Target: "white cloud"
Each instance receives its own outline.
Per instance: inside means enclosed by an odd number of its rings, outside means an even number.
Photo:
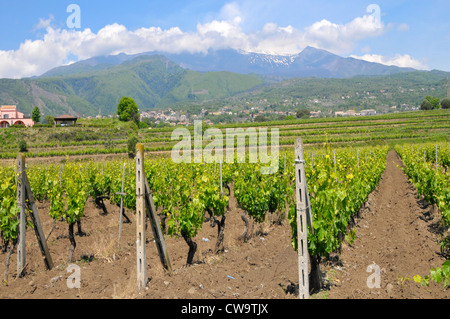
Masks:
[[[280,55],[293,55],[298,53],[309,44],[305,42],[304,35],[301,31],[291,26],[281,27],[274,23],[268,23],[262,28],[263,29],[248,36],[248,44],[246,50],[251,52]]]
[[[37,75],[53,67],[60,65],[67,57],[71,50],[64,36],[68,32],[56,33],[52,28],[47,28],[47,34],[45,35],[43,40],[27,40],[21,44],[18,50],[0,51],[0,77],[17,78]]]
[[[413,58],[407,54],[402,55],[397,53],[394,57],[389,57],[373,54],[366,54],[362,56],[351,55],[351,57],[358,59],[364,60],[370,62],[380,63],[386,65],[391,65],[401,67],[407,67],[416,69],[421,70],[429,70],[429,67],[425,63]]]
[[[314,46],[322,48],[338,54],[348,53],[352,51],[356,45],[357,42],[363,39],[382,35],[385,31],[384,25],[378,21],[371,15],[364,15],[366,16],[356,18],[352,21],[343,25],[336,24],[324,19],[306,28],[305,37],[307,42]]]
[[[50,26],[50,25],[53,21],[54,20],[54,16],[50,14],[48,19],[44,19],[40,18],[38,23],[34,26],[34,30],[44,29]]]
[[[238,17],[242,18],[243,14],[241,10],[239,5],[235,2],[231,2],[224,5],[221,10],[219,15],[219,19],[222,20],[232,20],[236,17]]]
[[[345,24],[336,24],[324,19],[313,24],[301,30],[290,25],[282,26],[272,22],[266,23],[261,29],[247,33],[243,31],[242,25],[245,18],[238,4],[232,2],[223,6],[217,19],[204,23],[198,23],[195,32],[185,32],[176,26],[165,30],[155,26],[133,30],[129,30],[123,25],[115,23],[104,27],[95,33],[88,29],[80,30],[55,28],[51,26],[53,19],[52,15],[47,20],[41,19],[35,27],[40,29],[44,28],[46,32],[42,39],[34,40],[26,40],[17,50],[5,51],[0,51],[0,77],[18,78],[39,75],[54,67],[72,62],[74,57],[85,59],[95,56],[121,53],[132,54],[149,51],[158,51],[174,53],[187,52],[206,52],[211,49],[221,49],[228,48],[260,53],[266,53],[284,55],[293,55],[298,53],[307,46],[312,46],[328,50],[337,54],[350,54],[360,40],[382,35],[388,27],[378,23],[372,14],[357,18]],[[396,63],[412,64],[413,60],[408,61],[405,57],[398,57]],[[372,55],[367,59],[376,57]]]

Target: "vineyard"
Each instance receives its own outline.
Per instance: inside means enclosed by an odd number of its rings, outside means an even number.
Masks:
[[[0,289],[0,297],[125,298],[134,297],[165,298],[295,298],[295,286],[298,282],[297,247],[297,223],[295,157],[292,147],[281,150],[276,173],[263,175],[261,168],[264,164],[235,161],[231,163],[174,163],[170,158],[152,156],[152,149],[146,148],[144,168],[162,232],[166,240],[167,250],[173,273],[169,273],[160,263],[153,233],[149,230],[146,244],[149,282],[146,291],[136,294],[136,161],[128,159],[47,162],[28,162],[26,170],[32,194],[37,205],[49,249],[56,267],[46,270],[33,235],[33,223],[27,219],[27,264],[23,270],[16,272],[15,250],[19,236],[19,206],[17,200],[17,168],[10,160],[0,167],[0,213],[2,285]],[[447,231],[450,225],[450,150],[448,142],[448,114],[427,117],[373,120],[371,127],[357,122],[312,123],[302,127],[279,125],[281,145],[292,145],[297,137],[305,136],[305,169],[312,219],[308,232],[308,246],[312,272],[320,274],[320,283],[311,281],[317,296],[339,287],[338,280],[331,278],[335,267],[339,267],[339,254],[353,243],[359,232],[359,221],[364,219],[363,213],[372,194],[377,192],[392,152],[396,152],[403,163],[402,169],[417,190],[417,199],[432,209],[430,214],[440,220],[435,232],[441,258],[427,273],[418,273],[410,283],[417,289],[433,289],[441,297],[450,281],[450,240]],[[66,279],[70,274],[66,270],[72,263],[81,266],[81,289],[67,289]],[[174,146],[162,130],[158,136],[162,151]],[[3,152],[3,158],[13,158],[17,153]],[[378,143],[348,144],[368,140]],[[438,141],[429,141],[425,132],[432,132],[429,137]],[[424,141],[411,142],[416,136]],[[393,126],[387,133],[386,126]]]
[[[292,148],[296,139],[301,136],[305,145],[317,146],[326,142],[331,143],[337,147],[348,144],[371,145],[384,144],[391,141],[395,143],[409,143],[445,140],[448,134],[450,118],[448,110],[436,110],[427,112],[407,112],[365,117],[343,118],[328,118],[301,120],[291,120],[274,122],[214,125],[222,130],[237,128],[262,127],[279,129],[279,143],[281,148]],[[92,157],[96,158],[113,157],[119,157],[127,154],[127,141],[130,134],[136,135],[145,147],[145,151],[155,154],[168,154],[177,142],[172,140],[172,132],[174,128],[137,129],[113,119],[101,120],[80,121],[81,127],[68,128],[64,127],[47,128],[43,127],[25,129],[19,127],[6,130],[0,130],[0,136],[5,142],[0,149],[0,159],[13,161],[19,152],[18,142],[24,140],[28,146],[27,156],[29,160],[39,160],[43,158],[63,158],[67,156],[81,158]],[[189,130],[193,139],[194,128],[190,125]]]

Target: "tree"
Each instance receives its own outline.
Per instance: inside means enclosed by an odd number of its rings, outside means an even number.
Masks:
[[[295,120],[295,117],[293,115],[289,115],[285,117],[285,120]]]
[[[52,115],[49,115],[45,116],[45,121],[48,125],[49,124],[53,125],[54,123],[54,117],[50,116]]]
[[[298,118],[309,118],[310,116],[310,111],[306,109],[301,109],[297,111],[296,116]]]
[[[442,109],[450,109],[450,99],[448,98],[444,98],[443,100],[442,98],[441,105]]]
[[[37,105],[33,110],[32,113],[32,118],[33,122],[38,123],[40,122],[40,110]]]
[[[426,99],[421,103],[420,108],[420,110],[432,110],[433,108],[433,106],[431,102],[427,99]]]
[[[431,103],[432,107],[432,109],[439,109],[440,107],[440,102],[439,98],[429,96],[428,95],[425,99],[429,101]]]
[[[263,115],[257,115],[254,119],[255,122],[263,122],[267,121],[267,118]]]
[[[149,128],[149,125],[145,122],[139,122],[139,129],[144,129]]]
[[[117,112],[120,121],[129,121],[133,120],[134,122],[138,123],[140,117],[138,107],[134,100],[132,98],[128,97],[123,97],[120,101],[118,105]]]

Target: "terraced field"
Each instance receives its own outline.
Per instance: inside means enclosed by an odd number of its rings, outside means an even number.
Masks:
[[[366,117],[313,119],[255,123],[217,125],[213,127],[221,129],[225,133],[227,129],[243,128],[245,132],[248,128],[267,128],[270,133],[273,128],[279,129],[279,145],[283,148],[293,146],[296,138],[302,137],[306,148],[326,142],[335,146],[351,144],[370,145],[389,144],[416,141],[443,141],[447,140],[450,127],[450,112],[446,110],[437,110],[433,111],[408,112]],[[0,137],[4,142],[0,150],[0,159],[15,159],[19,150],[18,141],[25,140],[28,148],[27,158],[35,158],[111,155],[115,157],[127,155],[127,142],[130,135],[136,135],[145,146],[145,150],[150,153],[168,156],[174,145],[178,144],[178,140],[172,140],[172,134],[174,127],[158,129],[137,129],[129,124],[110,119],[111,120],[80,120],[80,127],[67,127],[11,128],[4,130],[0,130]],[[187,127],[194,140],[194,126]],[[204,140],[202,145],[207,145],[208,141]]]

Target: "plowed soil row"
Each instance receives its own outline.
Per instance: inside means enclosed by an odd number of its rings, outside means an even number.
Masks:
[[[403,164],[398,156],[394,151],[389,151],[387,158],[387,167],[377,188],[370,196],[361,212],[361,217],[357,222],[355,239],[351,245],[345,243],[339,257],[341,264],[328,268],[328,276],[334,285],[329,292],[329,298],[393,298],[397,299],[416,298],[450,298],[450,291],[441,285],[431,282],[429,287],[423,287],[412,279],[417,275],[423,276],[429,275],[431,269],[442,265],[445,260],[440,254],[439,234],[435,231],[440,223],[439,214],[419,199],[415,189],[401,169]],[[374,276],[376,271],[367,268],[374,264],[378,266],[380,271],[380,288],[376,288]]]

